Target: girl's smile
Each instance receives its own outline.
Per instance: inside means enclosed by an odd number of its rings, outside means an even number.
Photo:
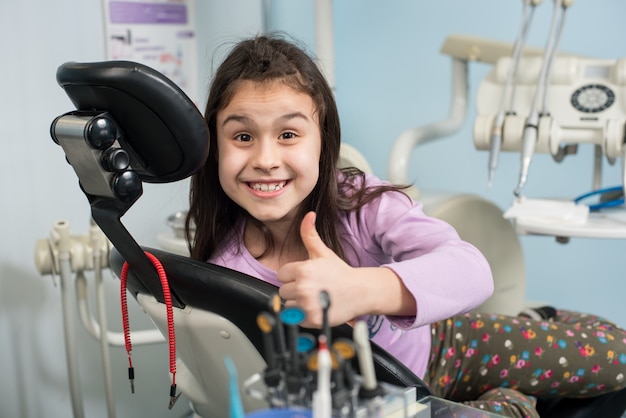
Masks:
[[[248,187],[252,189],[253,193],[260,198],[271,198],[276,196],[288,185],[289,181],[278,181],[276,182],[262,182],[248,183]]]

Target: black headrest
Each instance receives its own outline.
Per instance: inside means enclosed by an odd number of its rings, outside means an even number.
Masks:
[[[171,182],[185,178],[192,174],[204,164],[209,151],[209,135],[207,126],[197,107],[179,87],[161,73],[142,64],[125,61],[105,61],[107,62],[84,63],[68,62],[57,69],[57,80],[78,110],[87,111],[108,111],[122,130],[121,146],[131,155],[134,170],[143,181],[154,183]]]

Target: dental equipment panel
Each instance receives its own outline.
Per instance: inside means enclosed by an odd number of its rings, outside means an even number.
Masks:
[[[579,144],[590,144],[598,146],[611,163],[622,156],[626,117],[626,59],[606,60],[577,57],[558,57],[554,59],[552,79],[549,88],[549,111],[537,115],[535,152],[550,154],[557,161],[574,152]],[[530,57],[521,60],[514,111],[505,116],[502,138],[502,151],[523,151],[525,129],[528,122],[524,116],[532,112],[532,102],[528,99],[532,97],[541,76],[542,58]],[[503,95],[505,82],[504,76],[512,65],[512,59],[503,56],[479,86],[477,97],[477,115],[474,127],[474,144],[478,150],[490,150],[490,128],[498,111],[491,98]]]
[[[560,162],[568,155],[575,154],[581,144],[592,144],[595,149],[595,163],[593,177],[594,190],[600,188],[601,178],[601,162],[604,157],[611,164],[624,155],[624,139],[626,116],[626,106],[623,99],[626,74],[626,61],[622,59],[609,60],[565,55],[557,52],[564,26],[566,12],[574,1],[554,0],[554,6],[548,39],[542,54],[520,55],[520,47],[528,29],[529,22],[526,11],[528,5],[525,1],[521,28],[512,54],[499,56],[493,68],[480,85],[477,95],[477,115],[474,125],[474,144],[477,149],[490,151],[488,169],[490,186],[494,177],[499,151],[521,152],[519,179],[513,193],[520,198],[529,175],[533,153],[549,153],[556,162]],[[622,157],[622,188],[624,184],[625,163]]]
[[[452,134],[460,129],[467,109],[468,91],[468,62],[483,62],[494,66],[480,83],[476,96],[476,115],[473,126],[473,141],[476,149],[488,151],[488,186],[493,183],[500,152],[520,152],[519,180],[513,189],[515,197],[512,210],[504,215],[513,221],[517,234],[535,234],[556,236],[559,242],[567,242],[569,237],[626,238],[625,216],[622,204],[626,182],[625,140],[626,134],[626,58],[607,59],[579,56],[557,50],[564,26],[565,16],[573,2],[555,0],[549,37],[544,49],[524,45],[532,14],[539,2],[524,2],[525,8],[516,41],[512,44],[464,35],[451,35],[445,41],[440,51],[452,58],[452,100],[449,117],[440,122],[404,131],[394,143],[389,161],[389,180],[403,184],[408,182],[408,162],[413,149],[418,145]],[[592,191],[570,199],[566,205],[556,201],[550,206],[539,204],[522,195],[522,189],[532,176],[531,161],[534,153],[549,154],[557,164],[568,156],[576,154],[580,146],[593,146],[594,158],[591,179]],[[612,200],[589,205],[583,197],[591,195],[606,199],[608,194],[602,192],[602,163],[615,164],[621,158],[620,192],[611,192]],[[582,223],[579,216],[567,216],[571,202],[590,207]],[[538,207],[549,208],[550,216],[536,216]],[[559,214],[557,223],[552,213],[562,208],[567,212]]]
[[[588,145],[594,147],[594,170],[591,177],[591,183],[594,191],[601,188],[601,172],[603,158],[611,165],[621,159],[621,196],[624,195],[625,152],[624,141],[626,133],[626,58],[612,60],[572,56],[557,56],[553,59],[550,82],[542,83],[544,59],[534,56],[521,58],[515,87],[516,93],[512,108],[503,118],[501,134],[501,151],[520,152],[522,161],[519,181],[514,193],[518,198],[514,201],[515,211],[523,215],[515,217],[517,232],[554,235],[566,242],[565,237],[575,236],[605,238],[624,238],[626,234],[623,225],[623,210],[616,204],[605,210],[610,205],[593,205],[585,222],[554,222],[554,218],[529,216],[529,212],[520,209],[536,205],[520,194],[530,171],[530,163],[533,153],[550,154],[555,162],[561,162],[566,156],[576,154],[580,146]],[[497,121],[498,109],[492,98],[506,95],[506,75],[514,64],[512,57],[501,57],[481,83],[477,95],[477,114],[473,128],[474,144],[478,150],[493,150],[491,142],[492,128]],[[536,91],[545,83],[543,104],[539,113],[535,105]],[[575,199],[576,203],[583,203],[581,199]],[[599,208],[603,208],[602,214],[597,213]],[[558,209],[553,205],[550,210]],[[562,203],[554,202],[560,207]]]

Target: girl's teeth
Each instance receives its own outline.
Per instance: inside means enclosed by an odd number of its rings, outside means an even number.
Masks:
[[[275,191],[281,189],[286,184],[283,182],[279,183],[271,184],[264,183],[260,183],[252,184],[252,188],[255,190],[263,191],[267,192],[268,191]]]

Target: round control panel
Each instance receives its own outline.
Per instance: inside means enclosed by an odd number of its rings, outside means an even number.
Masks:
[[[600,84],[588,84],[577,89],[571,96],[571,104],[579,111],[587,113],[595,113],[603,111],[612,105],[615,100],[615,93],[609,88]]]

